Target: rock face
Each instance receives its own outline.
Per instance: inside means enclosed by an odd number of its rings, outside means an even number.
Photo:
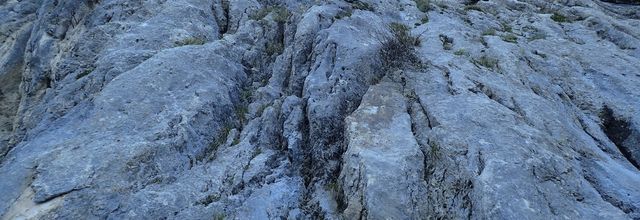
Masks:
[[[79,1],[39,0],[35,1],[0,0],[0,219],[452,219],[640,219],[640,7],[636,1],[573,1],[503,0],[473,1],[453,0],[431,1],[420,0],[242,1],[221,0],[127,1],[123,0]]]
[[[383,219],[387,218],[396,219],[418,219],[427,214],[424,207],[426,204],[419,202],[426,197],[426,183],[424,179],[424,156],[412,132],[411,119],[408,113],[404,98],[399,89],[390,83],[381,83],[370,88],[363,98],[360,107],[346,119],[347,124],[346,133],[347,149],[343,155],[343,164],[341,176],[341,185],[347,199],[344,214],[347,219]]]

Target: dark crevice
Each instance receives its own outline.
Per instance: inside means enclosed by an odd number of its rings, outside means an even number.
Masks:
[[[35,198],[34,201],[35,203],[40,204],[46,203],[60,197],[62,197],[70,193],[84,189],[85,188],[75,188],[73,189],[55,194],[47,196],[47,197],[40,199]]]
[[[476,94],[481,94],[481,93],[488,97],[490,99],[510,110],[515,113],[520,113],[519,110],[506,104],[504,100],[503,100],[497,95],[495,93],[491,88],[480,82],[474,81],[475,87],[473,88],[467,89],[471,92],[472,92]]]
[[[616,4],[620,4],[635,5],[640,5],[640,0],[602,0],[600,1],[607,2]]]
[[[220,1],[215,1],[213,5],[212,6],[212,10],[217,23],[219,28],[219,33],[221,37],[229,31],[230,27],[230,17],[229,13],[230,9],[230,4],[229,0],[218,0]]]
[[[482,153],[482,151],[478,151],[477,155],[478,163],[478,168],[477,175],[480,176],[483,172],[485,168],[486,164],[484,157]]]
[[[407,112],[411,119],[411,130],[414,137],[415,138],[420,150],[423,155],[423,179],[427,180],[428,176],[427,167],[429,166],[428,153],[426,151],[427,148],[425,147],[429,145],[427,138],[427,143],[424,143],[424,139],[419,137],[422,136],[418,133],[420,129],[416,116],[413,115],[420,114],[416,111],[423,111],[422,106],[419,102],[419,100],[415,101],[420,109],[412,108],[413,103],[409,103],[407,107]],[[427,122],[427,127],[431,128],[429,124],[428,119],[425,114],[425,118]]]
[[[640,146],[637,144],[640,143],[640,136],[637,131],[632,130],[631,124],[623,119],[616,116],[612,109],[605,105],[600,114],[601,122],[602,122],[601,126],[604,132],[607,136],[617,147],[625,158],[638,169],[640,170]]]
[[[591,174],[587,173],[584,177],[587,182],[593,187],[603,200],[609,203],[613,206],[617,208],[625,213],[629,214],[634,212],[633,207],[623,201],[622,201],[614,196],[611,195],[604,190],[603,187]]]
[[[457,93],[454,88],[453,86],[453,82],[450,76],[450,70],[449,72],[448,68],[442,68],[443,74],[444,78],[445,77],[447,84],[447,91],[452,95],[457,95]]]

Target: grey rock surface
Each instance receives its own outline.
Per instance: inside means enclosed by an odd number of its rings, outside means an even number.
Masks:
[[[42,0],[32,1],[0,0],[0,219],[640,219],[640,7],[636,1],[446,0],[351,0],[301,1],[279,0],[70,1]]]
[[[426,204],[420,201],[426,198],[426,183],[424,179],[424,156],[413,134],[411,119],[403,96],[398,85],[385,82],[371,87],[362,100],[360,107],[346,119],[346,140],[348,148],[344,153],[341,177],[341,185],[347,200],[347,206],[343,213],[347,219],[417,219],[427,214],[425,208]]]

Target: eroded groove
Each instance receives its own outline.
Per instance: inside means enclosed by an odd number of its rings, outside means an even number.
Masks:
[[[605,105],[600,113],[600,117],[602,121],[602,128],[604,132],[620,151],[626,159],[638,169],[640,169],[640,144],[640,134],[634,130],[631,124],[622,118],[616,116],[612,109]]]
[[[587,182],[595,189],[600,197],[605,201],[624,212],[624,213],[629,214],[634,212],[633,206],[626,204],[615,196],[610,195],[607,191],[602,188],[603,187],[594,177],[587,173],[584,177]]]
[[[212,8],[213,14],[219,27],[219,33],[221,37],[229,31],[230,27],[230,16],[229,12],[230,8],[230,4],[229,0],[215,0],[213,4],[212,3]]]

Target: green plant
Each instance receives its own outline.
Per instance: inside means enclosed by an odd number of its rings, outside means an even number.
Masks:
[[[240,142],[240,137],[238,136],[239,137],[235,137],[232,143],[232,145],[238,145]]]
[[[491,35],[496,35],[496,30],[494,29],[488,29],[482,32],[483,37],[484,36]]]
[[[90,67],[86,69],[77,75],[75,76],[76,80],[84,77],[88,75],[95,70],[95,67]]]
[[[155,177],[147,182],[150,184],[158,184],[162,183],[163,179],[162,177]]]
[[[390,69],[394,69],[399,68],[407,64],[412,64],[415,66],[420,66],[421,64],[415,52],[415,47],[420,45],[420,41],[419,37],[412,36],[409,31],[408,27],[399,23],[391,23],[388,27],[391,35],[385,37],[385,38],[381,43],[382,45],[379,52],[380,57],[384,67]]]
[[[414,101],[418,100],[419,97],[418,96],[415,91],[416,90],[404,89],[403,90],[403,95],[409,100],[413,102]]]
[[[252,14],[247,17],[252,20],[261,20],[268,15],[271,11],[271,7],[264,7],[266,8],[262,8],[252,13]]]
[[[513,34],[508,34],[504,36],[503,35],[502,40],[503,40],[507,42],[513,43],[517,43],[518,37]]]
[[[284,7],[276,7],[273,9],[274,15],[274,21],[278,22],[279,23],[286,23],[290,15],[290,13],[288,9]]]
[[[202,45],[206,43],[206,39],[201,37],[189,37],[176,42],[174,43],[178,46],[193,45]]]
[[[419,38],[420,37],[415,37],[411,35],[409,27],[403,24],[394,22],[389,25],[389,28],[394,37],[402,42],[407,44],[411,44],[414,46],[419,46],[421,42]]]
[[[226,217],[224,214],[220,213],[216,214],[215,214],[213,218],[215,220],[224,220]]]
[[[269,41],[266,46],[265,51],[269,56],[282,53],[284,49],[284,46],[282,42],[277,42]]]
[[[460,49],[456,51],[455,50],[454,55],[461,56],[467,56],[470,54],[464,49]]]
[[[473,62],[474,63],[477,65],[486,67],[492,69],[498,66],[498,60],[494,58],[489,57],[485,55],[484,55],[477,59],[474,59]]]
[[[505,32],[512,32],[513,29],[512,28],[508,23],[503,22],[502,24],[501,22],[502,30]]]
[[[488,43],[487,43],[485,38],[483,37],[482,37],[478,40],[480,40],[480,42],[483,46],[488,47]]]
[[[259,148],[256,148],[251,157],[251,159],[255,158],[256,157],[262,153],[262,149],[258,147]]]
[[[356,9],[368,11],[374,11],[374,8],[367,3],[359,0],[353,0],[349,1],[346,2],[349,2],[354,9]]]
[[[426,14],[423,18],[422,16],[421,23],[424,24],[429,22],[429,18]]]
[[[253,20],[261,20],[268,15],[273,12],[273,20],[279,23],[283,23],[287,21],[290,14],[289,10],[285,7],[281,6],[270,6],[268,7],[262,8],[256,11],[248,17]]]
[[[346,18],[347,17],[351,17],[352,15],[352,10],[344,10],[340,11],[340,12],[336,14],[335,18],[338,19]]]
[[[554,13],[551,17],[551,19],[558,23],[569,22],[567,18],[563,15],[556,12],[557,13]]]
[[[248,103],[252,101],[252,98],[253,94],[251,90],[247,89],[243,89],[240,94],[242,96],[240,97],[242,101],[244,101]]]
[[[202,153],[196,156],[196,161],[204,161],[202,160],[210,161],[214,159],[215,153],[218,148],[225,143],[230,132],[233,128],[230,124],[226,124],[225,126],[221,128],[217,135],[215,136],[213,141],[208,145],[205,148]]]
[[[340,189],[340,186],[337,181],[334,180],[334,181],[329,182],[325,187],[326,190],[334,193],[339,193]]]
[[[417,7],[420,11],[425,12],[429,11],[431,6],[430,5],[430,0],[414,0],[414,3],[415,1]]]
[[[435,5],[443,9],[447,9],[450,7],[447,4],[447,2],[440,0],[438,1],[434,1]]]
[[[451,50],[453,48],[453,44],[454,42],[453,38],[451,38],[443,34],[440,34],[439,37],[442,43],[444,51],[445,50]]]
[[[216,194],[209,194],[204,198],[200,200],[195,204],[198,205],[202,205],[206,206],[214,202],[216,202],[220,200],[220,195]]]
[[[483,12],[483,10],[480,6],[476,5],[467,5],[463,8],[465,11],[469,11],[473,10]]]
[[[237,107],[235,112],[236,114],[236,116],[241,124],[244,124],[246,117],[247,112],[248,114],[248,108],[246,106],[242,105],[238,107]]]
[[[441,148],[436,142],[432,141],[430,141],[429,144],[430,148],[430,152],[429,152],[432,158],[439,158],[441,156],[442,152],[441,153]]]

